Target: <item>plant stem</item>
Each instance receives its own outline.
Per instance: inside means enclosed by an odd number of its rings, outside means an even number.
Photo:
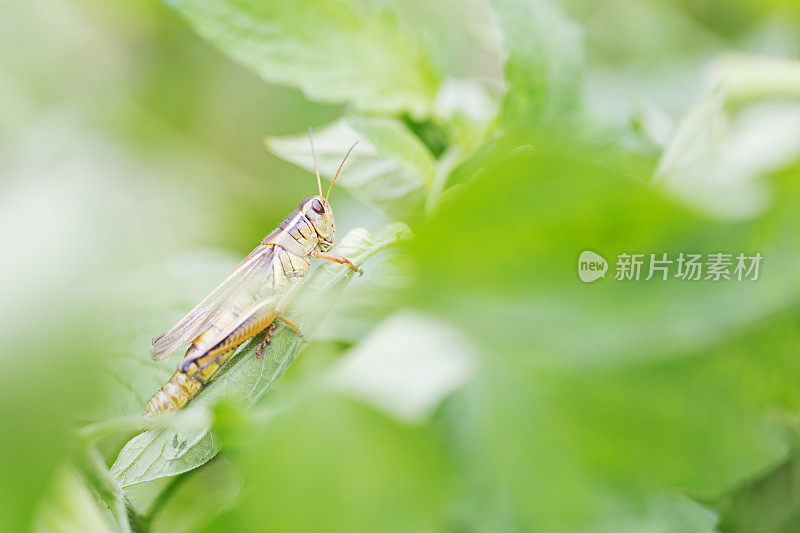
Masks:
[[[197,469],[194,469],[172,477],[170,481],[156,497],[149,508],[145,518],[148,524],[152,523],[158,513],[166,504],[179,488]]]
[[[108,507],[114,517],[118,529],[124,533],[142,532],[148,529],[142,522],[140,517],[128,503],[121,489],[109,473],[99,454],[94,447],[88,446],[80,451],[76,460],[76,464],[90,485],[101,499]],[[131,527],[135,523],[135,529]]]

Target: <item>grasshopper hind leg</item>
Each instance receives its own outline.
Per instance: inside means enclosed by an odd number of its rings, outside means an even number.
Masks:
[[[205,352],[200,346],[203,335],[196,338],[170,380],[149,401],[145,409],[145,416],[153,416],[160,413],[176,411],[182,409],[219,370],[232,356],[240,345],[260,331],[265,331],[265,338],[256,346],[256,357],[260,357],[266,346],[271,340],[279,319],[295,332],[303,342],[309,342],[297,325],[281,313],[285,305],[278,308],[281,310],[258,314],[254,313],[244,317],[239,325],[234,329],[219,343]]]
[[[264,338],[257,346],[255,352],[256,358],[260,358],[266,346],[270,344],[272,335],[275,332],[276,324],[274,320],[265,330],[265,334]]]

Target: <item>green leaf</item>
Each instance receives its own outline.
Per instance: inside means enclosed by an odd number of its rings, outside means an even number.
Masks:
[[[727,494],[717,505],[722,516],[720,531],[746,533],[751,531],[774,532],[784,532],[797,531],[800,526],[800,494],[797,489],[800,485],[800,457],[794,449],[792,456],[773,470],[760,477],[751,480]]]
[[[693,212],[628,176],[649,172],[580,145],[580,153],[540,146],[558,156],[519,152],[511,161],[486,165],[486,171],[440,209],[416,242],[420,256],[420,291],[428,303],[440,305],[494,340],[509,334],[539,340],[570,357],[554,356],[560,364],[589,364],[607,357],[617,362],[632,357],[645,357],[713,342],[735,328],[786,308],[800,300],[800,273],[790,266],[796,258],[797,235],[788,229],[797,223],[797,187],[793,182],[795,172],[779,180],[774,209],[748,224],[714,221]],[[750,283],[685,282],[674,278],[661,283],[625,283],[609,278],[589,287],[575,283],[577,259],[582,251],[595,249],[613,265],[618,254],[626,252],[649,253],[669,252],[674,260],[678,253],[760,252],[772,274]],[[502,295],[526,310],[501,321],[503,309],[494,295]],[[480,325],[495,311],[499,329],[484,330]],[[576,342],[575,333],[579,329],[596,342]],[[482,298],[490,298],[480,313],[470,315]],[[477,243],[487,247],[487,253],[472,253]],[[537,328],[523,327],[528,319],[540,324]],[[588,160],[608,161],[602,165],[591,164]],[[457,268],[457,259],[470,268]],[[624,331],[624,335],[609,334],[613,331]]]
[[[433,428],[419,425],[404,425],[362,405],[330,394],[315,392],[264,420],[246,419],[240,423],[242,431],[228,433],[225,447],[234,451],[231,458],[247,476],[247,485],[240,500],[225,514],[211,524],[207,531],[261,531],[264,527],[264,517],[268,517],[270,529],[277,531],[444,531],[452,529],[452,509],[446,505],[452,497],[454,473],[449,470],[449,461]]]
[[[357,345],[344,353],[328,368],[325,380],[327,387],[349,397],[358,399],[372,406],[379,408],[400,420],[412,423],[421,423],[430,417],[445,399],[471,379],[475,373],[475,350],[459,330],[433,316],[405,311],[399,311],[380,323]]]
[[[525,124],[529,126],[562,117],[564,113],[574,111],[580,104],[582,75],[584,63],[583,36],[581,29],[564,14],[556,3],[548,0],[490,0],[499,23],[504,39],[506,54],[504,71],[508,88],[503,104],[503,121],[507,124]]]
[[[661,522],[664,531],[678,531],[688,533],[711,533],[716,531],[719,519],[715,512],[708,508],[685,496],[673,494],[656,499],[654,505],[657,519]]]
[[[679,122],[661,156],[655,174],[655,183],[664,183],[667,188],[676,188],[675,183],[680,180],[686,180],[684,176],[700,166],[700,160],[713,149],[715,144],[723,135],[726,128],[725,102],[724,93],[720,90],[715,90],[694,105]],[[696,189],[700,189],[701,184],[695,181],[691,184]]]
[[[202,530],[204,526],[226,508],[226,503],[234,499],[242,491],[244,474],[233,466],[225,456],[219,456],[202,468],[184,476],[170,479],[171,488],[166,489],[166,494],[162,492],[148,509],[147,515],[151,525],[151,531],[189,532]],[[200,501],[217,502],[213,505],[196,505]]]
[[[132,439],[125,445],[111,469],[112,473],[123,487],[187,471],[205,463],[219,451],[219,444],[210,431],[206,414],[208,407],[223,397],[236,399],[245,407],[254,404],[291,365],[303,345],[297,336],[287,328],[279,328],[273,337],[272,343],[259,360],[253,352],[261,336],[245,344],[189,405],[176,419],[174,424],[143,432]],[[334,299],[344,288],[352,276],[351,271],[345,266],[324,262],[313,268],[287,311],[287,315],[307,333],[313,334],[313,328],[321,319]],[[356,229],[347,234],[336,249],[359,265],[376,253],[406,236],[406,227],[402,224],[390,224],[374,237],[364,230]],[[170,376],[164,374],[164,382]]]
[[[442,83],[436,97],[434,113],[436,121],[446,130],[450,143],[450,148],[457,147],[463,150],[467,151],[476,147],[485,140],[499,112],[497,100],[494,91],[490,92],[485,83],[481,83],[477,80],[464,80],[450,79]]]
[[[800,98],[800,61],[794,59],[731,53],[725,53],[711,64],[708,76],[711,80],[712,86],[720,86],[725,93],[728,106],[739,106],[771,98]]]
[[[767,208],[771,200],[770,191],[762,178],[800,159],[800,62],[736,56],[725,56],[711,65],[710,76],[715,82],[711,91],[689,109],[676,128],[659,161],[654,183],[688,204],[717,217],[733,219],[752,217]]]
[[[336,300],[330,311],[315,330],[315,338],[353,344],[361,340],[382,321],[397,310],[397,300],[402,297],[402,292],[412,284],[412,268],[409,257],[399,248],[387,250],[372,260],[370,266],[369,283],[354,284]]]
[[[350,102],[356,110],[389,114],[405,112],[420,118],[427,115],[438,84],[438,77],[427,54],[405,28],[399,24],[394,13],[363,3],[350,0],[335,0],[282,2],[233,0],[165,0],[192,24],[198,33],[235,59],[254,70],[266,81],[297,86],[309,99],[333,103]]]
[[[781,460],[788,450],[780,430],[767,413],[797,408],[797,309],[800,293],[798,222],[800,195],[797,167],[774,179],[776,205],[757,219],[737,223],[716,221],[689,210],[631,176],[647,174],[649,170],[576,143],[572,150],[538,141],[536,149],[483,159],[485,170],[439,208],[414,241],[418,262],[417,305],[446,316],[481,346],[482,364],[474,394],[464,401],[472,408],[465,412],[467,454],[463,467],[474,474],[478,502],[502,491],[495,504],[534,530],[576,529],[605,513],[609,493],[640,509],[653,489],[682,488],[695,497],[713,497]],[[607,258],[612,273],[619,253],[660,254],[738,252],[763,254],[762,274],[757,281],[690,282],[672,278],[635,281],[615,281],[613,274],[587,285],[577,277],[577,260],[583,250],[593,250]]]
[[[382,210],[392,219],[409,220],[419,215],[423,208],[427,191],[431,188],[436,172],[436,165],[432,153],[400,122],[394,119],[353,117],[334,123],[314,132],[314,141],[321,174],[330,178],[334,176],[348,148],[357,140],[359,143],[350,155],[335,184],[344,188],[355,197]],[[314,166],[307,135],[268,138],[265,142],[268,148],[277,155],[313,172]]]
[[[39,505],[32,530],[37,531],[91,531],[99,533],[110,533],[114,531],[130,531],[125,529],[126,523],[117,524],[117,528],[112,528],[112,522],[110,514],[107,509],[101,507],[97,498],[88,488],[84,478],[74,468],[63,468],[56,471],[50,492]]]

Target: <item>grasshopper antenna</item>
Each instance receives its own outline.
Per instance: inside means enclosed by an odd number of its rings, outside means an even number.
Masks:
[[[316,155],[313,141],[312,130],[311,126],[309,126],[308,131],[314,165],[317,180],[318,184],[319,193],[320,197],[322,196],[321,183],[320,177]]]
[[[330,185],[326,195],[326,201],[328,201],[329,196],[333,186],[344,164],[351,152],[355,147],[358,143],[358,141],[355,141],[348,150],[345,155]]]

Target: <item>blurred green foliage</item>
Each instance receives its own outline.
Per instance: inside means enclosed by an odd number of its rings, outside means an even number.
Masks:
[[[0,270],[4,350],[0,529],[6,531],[386,531],[795,531],[800,524],[796,486],[800,358],[798,240],[800,200],[800,14],[794,2],[464,0],[251,2],[231,0],[116,2],[46,0],[39,6],[11,2],[0,11],[0,236],[10,258]],[[360,141],[332,193],[342,252],[365,263],[366,277],[351,279],[343,267],[318,266],[290,310],[314,342],[304,348],[284,329],[259,361],[248,343],[184,412],[142,433],[141,407],[174,369],[175,359],[154,363],[146,356],[150,338],[176,321],[299,202],[316,191],[305,129],[313,125],[321,173],[330,180],[350,143]],[[614,281],[613,260],[618,253],[712,253],[721,251],[764,255],[759,281]],[[591,249],[612,262],[607,278],[586,286],[576,276],[577,257]]]

